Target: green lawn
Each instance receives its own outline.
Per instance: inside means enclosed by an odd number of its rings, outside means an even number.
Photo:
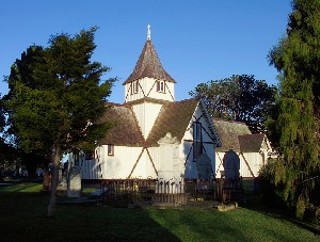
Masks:
[[[115,208],[91,205],[58,205],[56,217],[50,219],[46,217],[46,209],[49,195],[40,193],[41,185],[28,183],[5,187],[0,187],[0,215],[1,241],[132,241],[306,241],[320,241],[320,236],[290,221],[259,212],[244,208],[240,208],[227,212],[219,212],[211,208],[184,208],[158,209],[150,207],[145,209],[139,208]]]

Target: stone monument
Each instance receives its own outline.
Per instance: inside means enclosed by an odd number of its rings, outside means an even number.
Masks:
[[[232,150],[230,150],[224,154],[223,163],[225,174],[225,178],[228,179],[234,179],[239,178],[240,163],[240,159],[236,152]]]
[[[210,179],[212,174],[211,161],[207,154],[203,153],[198,157],[198,158],[196,162],[197,172],[198,170],[198,178],[203,179]]]
[[[67,186],[67,196],[70,197],[80,197],[81,188],[81,184],[80,167],[78,166],[72,166],[69,171],[68,175]]]

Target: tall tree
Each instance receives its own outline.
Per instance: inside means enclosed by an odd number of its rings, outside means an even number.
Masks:
[[[53,178],[50,201],[48,208],[48,216],[53,216],[56,202],[56,191],[58,179],[58,171],[62,154],[65,150],[78,150],[94,145],[94,141],[102,137],[107,128],[105,124],[97,124],[97,120],[101,117],[105,110],[105,98],[110,95],[113,78],[100,84],[102,75],[110,69],[97,62],[92,62],[91,58],[96,46],[94,42],[95,27],[87,31],[82,31],[74,36],[66,34],[61,34],[54,36],[50,39],[48,47],[32,46],[23,53],[20,60],[16,60],[11,69],[11,73],[8,80],[10,90],[6,100],[9,116],[12,123],[21,148],[28,152],[39,151],[46,153],[50,152],[53,165]]]
[[[306,209],[316,206],[320,209],[319,185],[320,181],[319,156],[318,138],[319,133],[318,124],[319,124],[320,88],[320,0],[314,0],[306,1],[304,0],[294,0],[292,3],[293,10],[289,17],[287,31],[287,35],[269,52],[270,62],[276,67],[280,73],[280,80],[281,96],[279,100],[279,114],[277,120],[278,129],[280,133],[280,146],[283,157],[283,161],[277,163],[275,171],[275,180],[277,184],[284,187],[283,195],[286,202],[291,205],[296,207],[296,212],[298,217],[302,217]]]
[[[264,80],[256,80],[253,75],[234,75],[230,77],[222,80],[217,80],[206,83],[202,83],[197,85],[194,91],[190,91],[190,95],[202,98],[206,103],[208,111],[214,116],[222,118],[245,122],[253,132],[257,132],[264,131],[264,124],[265,118],[270,112],[275,100],[275,95],[277,91],[276,87],[272,85],[270,87]]]

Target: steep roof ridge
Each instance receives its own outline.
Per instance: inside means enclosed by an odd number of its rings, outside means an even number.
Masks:
[[[140,55],[133,71],[126,81],[123,84],[129,83],[136,80],[141,79],[145,77],[153,78],[162,80],[162,79],[167,81],[170,82],[174,82],[175,84],[175,81],[164,69],[162,65],[155,49],[151,40],[152,39],[147,39],[147,40],[142,51]]]

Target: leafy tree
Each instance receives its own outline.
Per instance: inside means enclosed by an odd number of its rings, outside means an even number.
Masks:
[[[212,82],[198,84],[194,91],[190,92],[190,95],[202,98],[206,104],[208,110],[211,115],[222,118],[245,122],[250,128],[254,132],[264,131],[264,125],[265,117],[269,114],[274,103],[277,90],[275,86],[269,86],[264,80],[256,80],[253,75],[234,75],[230,77],[222,80],[210,81]]]
[[[105,110],[105,98],[110,95],[113,78],[100,84],[102,75],[110,69],[97,62],[91,62],[91,58],[96,46],[94,42],[95,27],[87,31],[82,31],[73,37],[67,34],[61,34],[51,37],[48,47],[34,46],[29,47],[22,55],[20,60],[16,60],[11,69],[11,73],[7,80],[10,90],[6,100],[9,116],[21,148],[27,152],[37,151],[43,154],[51,154],[51,159],[54,166],[53,172],[52,189],[48,211],[48,216],[53,216],[56,202],[56,190],[58,179],[58,171],[62,154],[66,150],[75,150],[92,148],[95,141],[102,137],[107,128],[107,124],[97,124],[97,120],[101,117]]]
[[[275,180],[279,187],[283,187],[283,198],[290,205],[296,207],[296,215],[301,218],[307,209],[314,209],[317,205],[320,212],[320,199],[319,195],[320,181],[320,174],[319,149],[318,145],[319,139],[319,128],[320,86],[320,9],[320,1],[316,0],[304,1],[306,0],[294,0],[292,3],[293,10],[289,17],[286,37],[280,40],[279,44],[272,49],[269,54],[270,63],[274,65],[280,73],[280,83],[281,95],[279,99],[279,114],[276,120],[277,128],[280,134],[279,142],[283,158],[281,162],[276,163],[275,172]]]

